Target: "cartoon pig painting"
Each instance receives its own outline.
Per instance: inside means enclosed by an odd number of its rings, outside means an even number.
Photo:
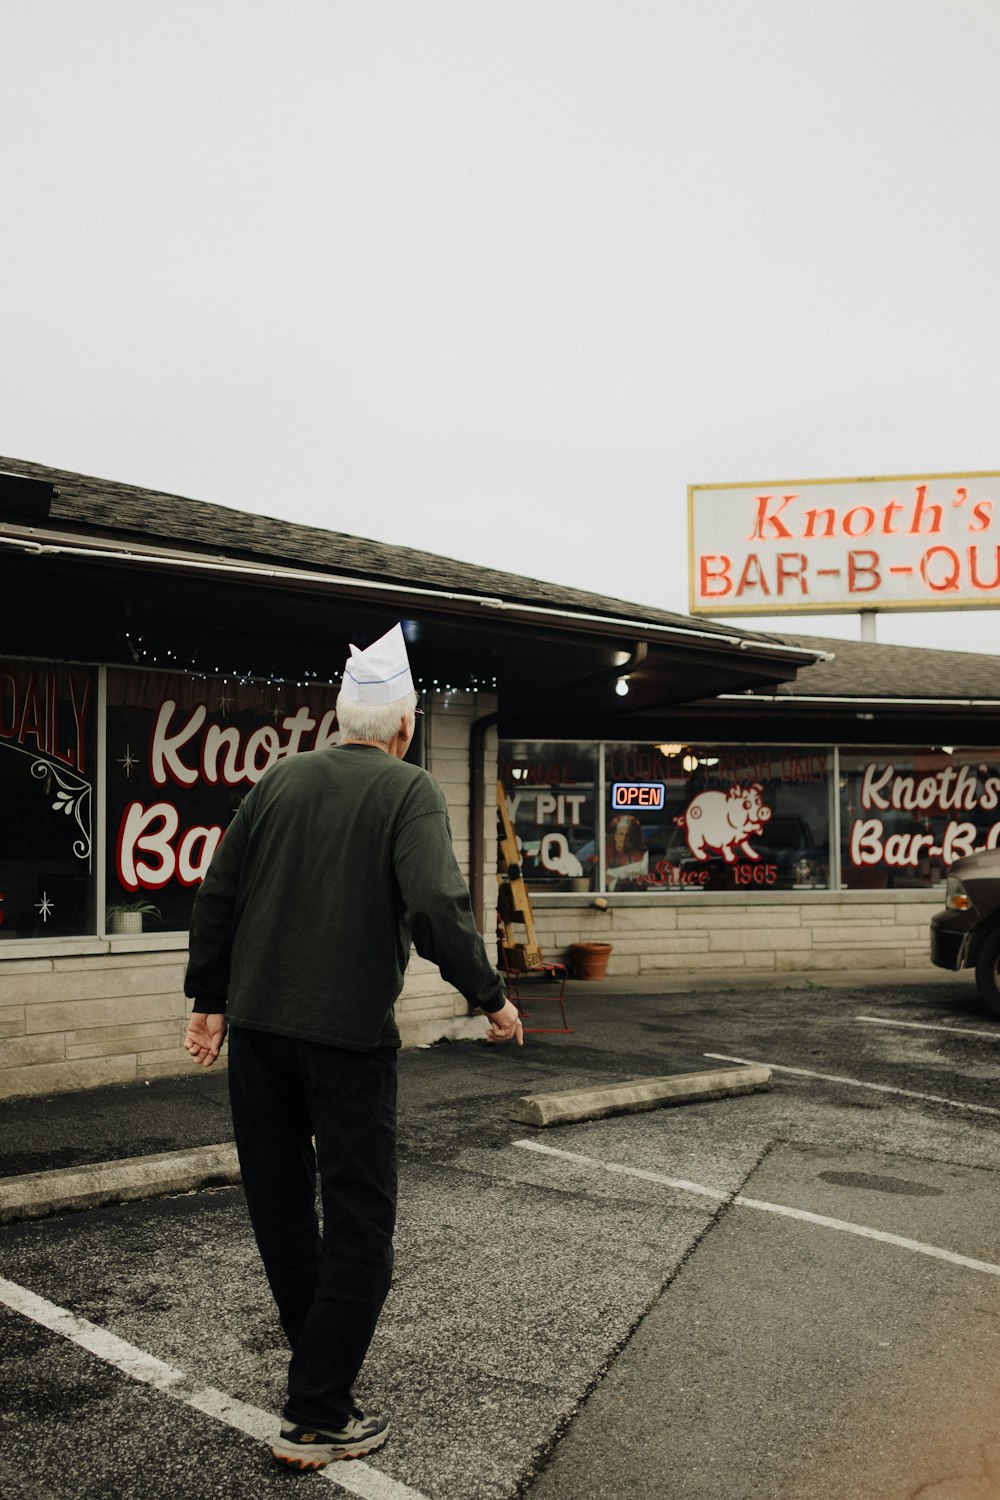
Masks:
[[[684,813],[675,818],[675,822],[684,831],[690,852],[697,860],[709,859],[708,849],[720,852],[727,863],[735,863],[737,849],[750,860],[758,860],[761,856],[748,843],[749,836],[763,832],[763,824],[771,818],[771,809],[762,802],[760,783],[745,787],[734,785],[726,793],[719,791],[703,791],[694,798]]]

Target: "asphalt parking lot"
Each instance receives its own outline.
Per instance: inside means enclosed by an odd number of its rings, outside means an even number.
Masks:
[[[0,1322],[6,1426],[0,1463],[0,1492],[33,1497],[272,1497],[300,1484],[384,1500],[602,1500],[603,1496],[730,1500],[989,1500],[1000,1495],[1000,1024],[985,1015],[966,977],[841,985],[799,981],[630,995],[573,987],[574,1036],[530,1035],[522,1053],[465,1042],[401,1056],[401,1197],[396,1280],[358,1390],[392,1416],[391,1442],[371,1460],[300,1477],[274,1467],[261,1440],[280,1405],[285,1355],[236,1188],[217,1189],[8,1225],[0,1230]],[[771,1065],[771,1092],[533,1131],[506,1118],[510,1101],[523,1093],[722,1065],[721,1058]],[[28,1167],[72,1159],[68,1102],[53,1101],[47,1117],[30,1103],[0,1108],[0,1124]],[[164,1149],[149,1124],[163,1104],[155,1084],[143,1097],[91,1096],[116,1132],[123,1117],[150,1149]],[[225,1126],[223,1077],[204,1076],[184,1095],[206,1138]]]

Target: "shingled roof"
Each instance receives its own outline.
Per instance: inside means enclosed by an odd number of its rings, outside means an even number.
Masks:
[[[1000,703],[1000,656],[807,636],[784,635],[786,642],[819,652],[833,653],[832,659],[820,660],[800,668],[795,681],[781,685],[772,696],[778,699],[834,698],[879,702],[910,700],[914,702]]]
[[[376,578],[384,582],[555,608],[571,613],[595,614],[719,636],[721,641],[739,639],[776,645],[780,639],[552,583],[488,568],[415,549],[246,512],[116,481],[94,478],[19,459],[0,457],[0,471],[53,484],[57,490],[46,526],[93,537],[97,532],[148,544],[167,544],[216,557],[300,567],[352,578]]]

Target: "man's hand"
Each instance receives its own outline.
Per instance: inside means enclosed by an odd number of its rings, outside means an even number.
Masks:
[[[523,1046],[523,1031],[519,1013],[512,1002],[508,1000],[500,1011],[487,1013],[487,1018],[490,1023],[490,1030],[485,1039],[490,1043],[500,1043],[508,1041],[513,1038],[518,1046]]]
[[[191,1015],[184,1041],[184,1047],[198,1064],[205,1067],[211,1066],[219,1056],[227,1031],[226,1020],[224,1014],[195,1012]]]

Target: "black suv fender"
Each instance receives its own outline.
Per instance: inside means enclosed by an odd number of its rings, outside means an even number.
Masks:
[[[1000,1017],[1000,849],[989,849],[956,861],[949,869],[946,908],[931,919],[931,958],[936,965],[951,969],[974,968],[979,992],[987,1008]]]

